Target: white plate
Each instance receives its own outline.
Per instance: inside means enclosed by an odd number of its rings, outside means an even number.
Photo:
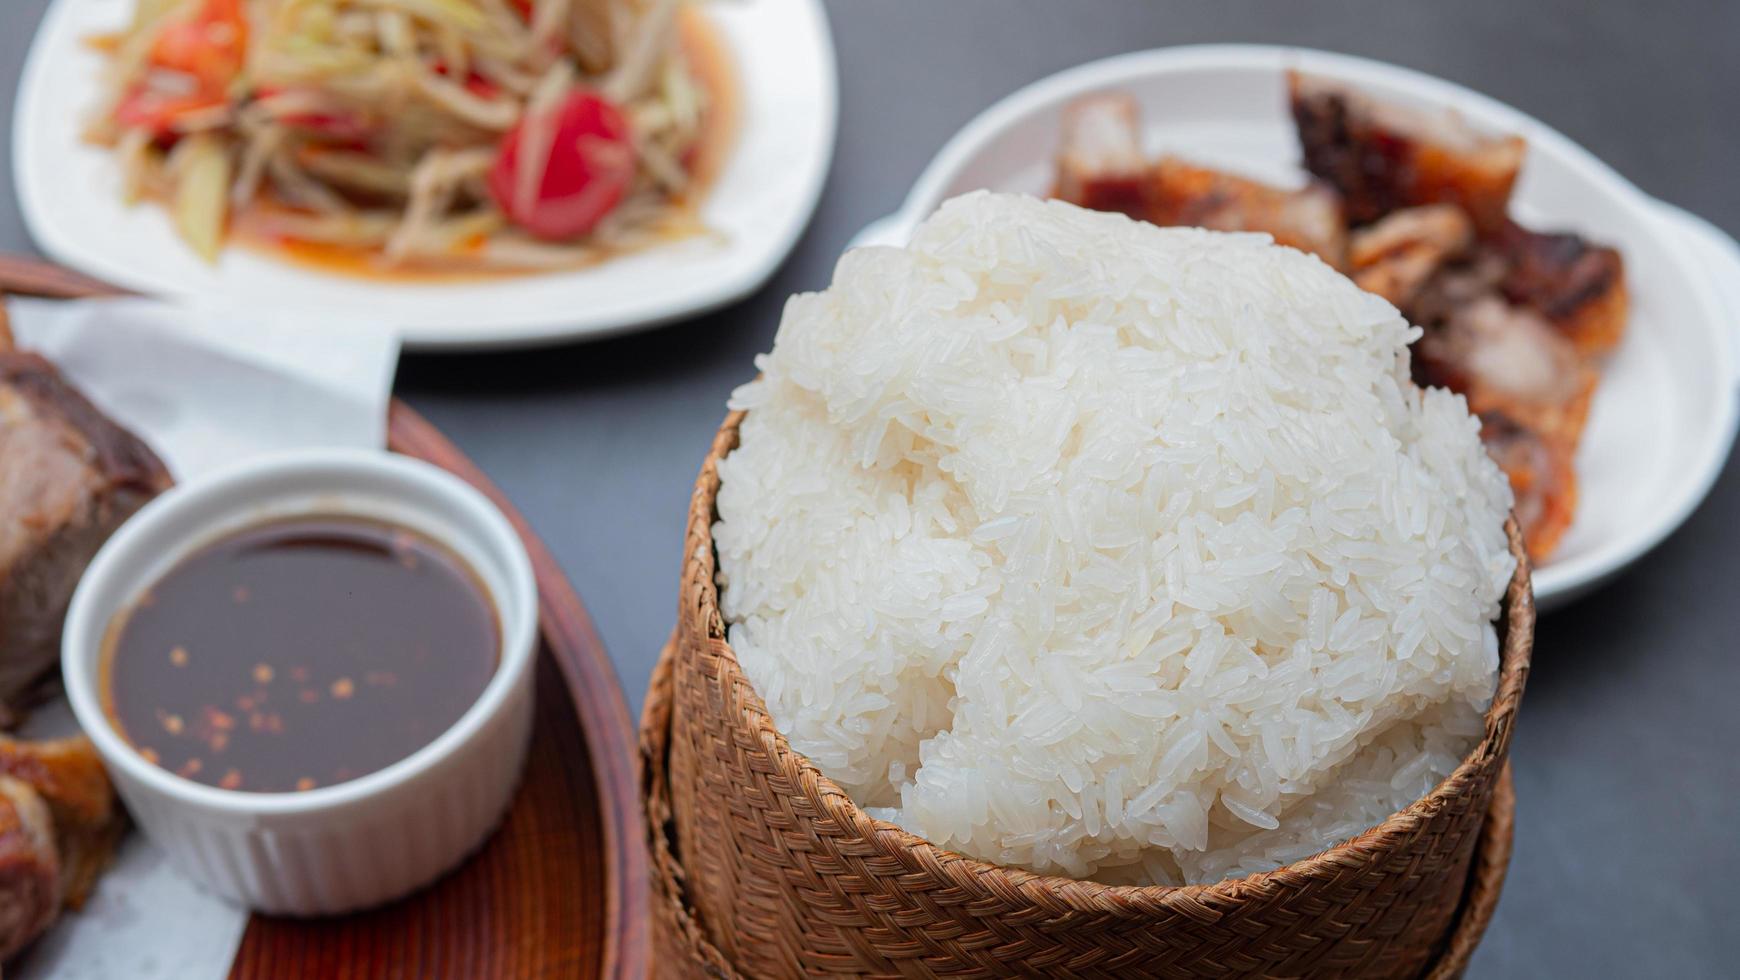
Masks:
[[[834,50],[821,0],[731,0],[704,8],[731,56],[741,96],[739,127],[728,159],[703,208],[703,221],[722,237],[676,242],[579,270],[484,281],[445,283],[396,283],[325,273],[241,249],[227,249],[214,267],[201,262],[175,235],[162,207],[124,205],[114,155],[79,139],[83,122],[98,99],[101,59],[84,44],[84,37],[126,23],[136,0],[55,0],[36,37],[22,76],[14,124],[14,167],[25,220],[36,243],[57,261],[118,285],[155,295],[316,311],[330,309],[361,313],[399,332],[405,344],[419,349],[503,348],[600,337],[691,315],[743,297],[765,282],[792,249],[816,205],[833,150],[838,105]]]
[[[1110,58],[1063,72],[1028,86],[982,112],[948,143],[921,176],[900,211],[865,228],[854,245],[904,243],[917,223],[947,197],[979,188],[1045,193],[1051,179],[1063,105],[1081,94],[1105,89],[1129,92],[1141,102],[1146,146],[1281,182],[1302,181],[1293,126],[1285,105],[1283,72],[1296,68],[1340,79],[1397,104],[1451,107],[1482,129],[1523,134],[1531,146],[1515,195],[1514,212],[1532,225],[1576,230],[1624,251],[1633,307],[1627,337],[1608,363],[1577,458],[1581,493],[1576,518],[1556,555],[1534,574],[1535,591],[1543,608],[1559,604],[1607,580],[1678,527],[1708,492],[1734,443],[1740,396],[1735,340],[1740,326],[1740,253],[1730,238],[1702,221],[1651,199],[1593,156],[1538,120],[1468,89],[1417,72],[1359,58],[1301,49],[1236,44],[1163,49]]]

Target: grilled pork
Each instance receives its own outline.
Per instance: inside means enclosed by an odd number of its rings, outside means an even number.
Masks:
[[[1623,335],[1628,318],[1629,299],[1624,280],[1623,259],[1615,249],[1592,243],[1573,233],[1538,233],[1508,221],[1493,242],[1504,261],[1507,272],[1499,287],[1511,302],[1531,308],[1545,317],[1585,355],[1602,355],[1617,346]]]
[[[1055,196],[1086,207],[1124,213],[1153,223],[1269,232],[1277,242],[1316,253],[1368,291],[1386,298],[1424,332],[1411,351],[1415,380],[1461,393],[1483,422],[1482,436],[1516,491],[1517,514],[1531,553],[1539,560],[1551,552],[1569,526],[1577,497],[1574,458],[1599,374],[1597,356],[1618,345],[1629,308],[1620,254],[1572,234],[1533,232],[1508,218],[1508,203],[1527,148],[1521,137],[1478,134],[1453,115],[1418,112],[1374,100],[1337,82],[1290,72],[1288,92],[1306,169],[1319,181],[1296,192],[1169,157],[1151,160],[1144,156],[1136,101],[1125,95],[1095,94],[1066,107]]]
[[[1396,211],[1352,234],[1348,255],[1351,278],[1364,289],[1384,297],[1406,313],[1432,278],[1448,263],[1463,256],[1474,241],[1472,223],[1461,209],[1441,203]]]
[[[1140,220],[1145,218],[1148,163],[1141,146],[1138,109],[1135,100],[1127,95],[1106,93],[1081,98],[1064,107],[1062,145],[1058,158],[1054,197],[1094,210],[1123,213]]]
[[[1168,156],[1152,162],[1142,152],[1137,104],[1128,95],[1100,94],[1080,99],[1066,107],[1054,197],[1095,210],[1120,212],[1162,226],[1198,226],[1216,230],[1267,232],[1278,243],[1314,253],[1338,268],[1345,264],[1346,226],[1335,194],[1326,186],[1315,184],[1293,191]]]
[[[61,627],[70,597],[87,564],[112,532],[141,506],[171,483],[159,459],[138,439],[108,419],[67,383],[49,362],[33,354],[0,351],[0,729],[11,728],[36,696],[58,661]]]
[[[1356,225],[1369,224],[1396,210],[1425,204],[1448,203],[1463,209],[1483,234],[1495,232],[1505,224],[1509,199],[1526,153],[1526,142],[1519,136],[1488,137],[1474,131],[1454,114],[1416,112],[1375,100],[1341,83],[1291,71],[1288,76],[1289,99],[1307,170],[1337,189],[1342,195],[1349,220]]]
[[[100,759],[85,737],[27,743],[0,735],[0,961],[10,957],[47,929],[65,907],[77,908],[86,900],[99,875],[109,864],[125,823]]]

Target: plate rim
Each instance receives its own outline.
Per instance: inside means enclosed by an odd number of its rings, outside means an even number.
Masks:
[[[1632,530],[1571,561],[1541,565],[1533,574],[1537,603],[1542,610],[1558,607],[1610,580],[1676,531],[1705,500],[1724,469],[1740,429],[1740,331],[1720,327],[1725,311],[1740,325],[1740,309],[1731,309],[1709,276],[1701,272],[1695,251],[1703,247],[1684,230],[1669,223],[1668,210],[1685,211],[1652,198],[1584,147],[1532,115],[1458,83],[1420,70],[1364,57],[1302,46],[1216,43],[1159,47],[1115,55],[1067,68],[1017,88],[976,114],[940,147],[893,212],[866,225],[851,240],[848,247],[904,242],[922,217],[940,204],[944,189],[986,143],[1040,107],[1068,97],[1154,75],[1193,70],[1240,68],[1267,70],[1292,67],[1327,71],[1356,82],[1363,78],[1404,85],[1437,103],[1464,107],[1527,133],[1530,142],[1548,146],[1586,172],[1647,227],[1686,275],[1720,363],[1715,367],[1727,381],[1728,397],[1719,400],[1723,410],[1694,454],[1699,467],[1668,504]],[[1722,234],[1704,220],[1692,215],[1692,221]]]
[[[756,255],[743,258],[703,288],[693,288],[673,301],[669,292],[653,291],[614,316],[577,317],[562,303],[512,317],[479,316],[480,325],[446,326],[415,322],[403,315],[381,325],[396,334],[407,351],[427,353],[518,350],[602,339],[656,327],[716,310],[754,293],[784,265],[814,218],[837,150],[839,106],[838,60],[827,11],[821,0],[733,0],[737,3],[790,5],[800,15],[817,71],[811,87],[813,115],[801,121],[805,145],[819,150],[807,168],[781,183],[789,188],[793,209]],[[49,216],[37,167],[39,128],[31,125],[37,105],[56,106],[46,80],[52,60],[64,50],[50,41],[67,33],[61,21],[76,17],[80,0],[52,0],[33,34],[21,71],[13,109],[11,158],[14,184],[25,229],[35,246],[60,265],[146,295],[192,304],[248,302],[239,293],[200,294],[200,287],[150,273],[138,273],[120,258],[93,253],[78,236]],[[757,50],[734,44],[729,50],[740,67],[757,56]],[[48,113],[58,125],[78,125],[77,106],[71,114]],[[553,277],[588,274],[584,270],[532,275],[547,282]],[[335,308],[333,302],[308,304],[310,315]],[[575,283],[573,300],[585,301],[586,283]],[[482,306],[486,298],[469,298],[463,301]]]

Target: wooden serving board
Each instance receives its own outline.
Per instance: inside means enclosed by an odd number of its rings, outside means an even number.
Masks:
[[[441,467],[477,487],[507,515],[530,554],[540,593],[541,633],[536,722],[523,782],[501,828],[461,868],[415,895],[377,910],[324,919],[251,917],[230,972],[232,980],[423,978],[595,977],[640,980],[648,971],[647,870],[639,812],[633,727],[617,678],[587,612],[549,550],[494,485],[437,429],[405,404],[394,399],[389,413],[388,449]],[[0,255],[0,292],[68,299],[120,294],[121,290],[35,259]]]

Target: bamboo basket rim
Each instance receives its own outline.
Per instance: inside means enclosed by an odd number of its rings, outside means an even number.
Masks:
[[[1100,912],[1154,905],[1197,907],[1212,915],[1206,904],[1238,903],[1273,879],[1333,874],[1335,868],[1365,862],[1362,852],[1387,850],[1402,843],[1412,831],[1464,791],[1486,765],[1505,756],[1529,670],[1536,613],[1530,575],[1531,567],[1514,514],[1506,520],[1506,534],[1517,565],[1500,606],[1500,674],[1481,738],[1460,764],[1429,793],[1361,834],[1282,867],[1207,884],[1165,885],[1114,885],[998,865],[955,852],[893,824],[870,816],[818,766],[788,743],[729,645],[717,595],[717,558],[713,542],[719,462],[738,445],[739,428],[748,411],[731,410],[715,435],[692,495],[689,521],[700,541],[684,561],[700,564],[698,608],[679,610],[701,628],[744,681],[743,722],[773,740],[767,748],[781,765],[800,776],[792,790],[807,797],[817,810],[866,839],[879,836],[915,853],[923,865],[959,864],[977,876],[1001,876],[1013,890],[1029,898]]]
[[[670,792],[666,757],[671,739],[672,666],[676,638],[673,634],[656,661],[643,710],[639,730],[640,779],[651,870],[652,913],[665,926],[676,931],[692,963],[700,963],[722,980],[737,980],[741,974],[703,932],[683,889],[685,874],[664,826],[669,817]],[[1439,955],[1421,971],[1422,980],[1450,980],[1462,975],[1496,911],[1514,844],[1515,792],[1508,759],[1501,770],[1471,862],[1465,891]]]

